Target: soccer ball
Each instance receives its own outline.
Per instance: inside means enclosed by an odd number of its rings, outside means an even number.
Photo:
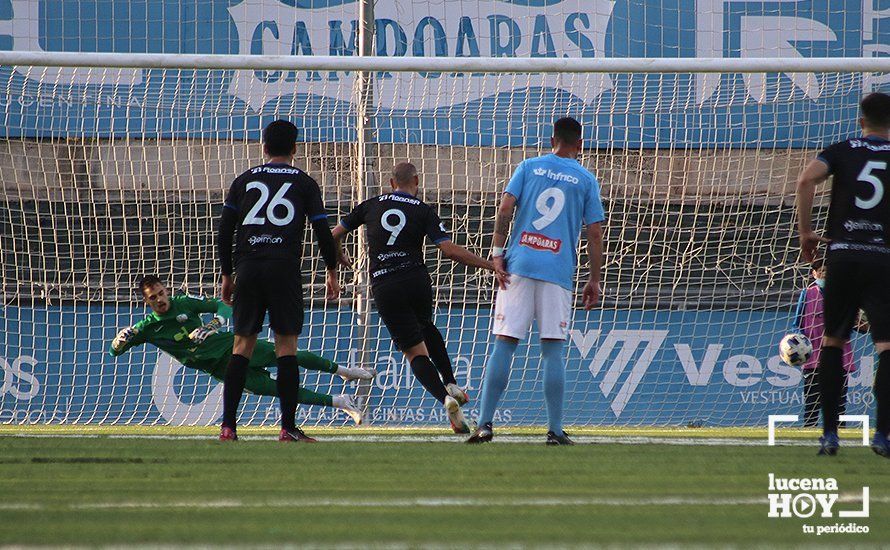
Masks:
[[[790,366],[799,366],[806,362],[812,356],[813,350],[812,344],[808,338],[802,334],[798,333],[791,333],[784,336],[779,345],[779,353],[782,360]]]

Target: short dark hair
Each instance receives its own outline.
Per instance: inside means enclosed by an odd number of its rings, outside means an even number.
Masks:
[[[264,149],[267,155],[272,156],[286,156],[292,153],[298,134],[298,130],[294,124],[285,120],[277,120],[268,124],[263,131],[263,139]]]
[[[876,92],[870,94],[863,98],[860,104],[861,113],[868,126],[883,129],[890,128],[890,96],[884,93]]]
[[[817,271],[821,269],[824,265],[824,260],[821,258],[817,258],[812,261],[811,266],[812,271]]]
[[[414,177],[418,175],[416,167],[411,162],[399,162],[393,168],[392,173],[392,177],[395,182],[399,184],[406,184]]]
[[[144,295],[145,290],[149,289],[156,285],[160,284],[163,285],[162,281],[157,276],[153,275],[146,275],[141,278],[138,284],[138,288],[143,295]]]
[[[558,141],[568,144],[574,144],[581,139],[582,133],[582,126],[576,119],[569,117],[559,118],[554,124],[553,137]]]

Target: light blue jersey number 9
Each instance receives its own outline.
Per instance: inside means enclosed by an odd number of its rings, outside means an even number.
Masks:
[[[555,221],[563,211],[565,204],[565,194],[560,188],[548,188],[539,195],[535,203],[536,208],[542,216],[531,223],[536,229],[540,231]]]

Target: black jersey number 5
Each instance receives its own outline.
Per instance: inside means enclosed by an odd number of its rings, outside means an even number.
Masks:
[[[288,224],[294,219],[295,213],[295,208],[292,202],[284,197],[292,185],[291,183],[284,183],[273,197],[266,207],[266,216],[271,223],[277,226],[283,226]],[[259,199],[250,210],[244,220],[242,225],[264,225],[266,219],[258,215],[269,199],[269,188],[265,183],[257,181],[247,183],[246,191],[257,189],[260,193]],[[284,217],[279,217],[274,213],[277,206],[282,206],[286,209],[286,213]]]
[[[393,208],[384,212],[381,218],[380,223],[385,230],[390,232],[390,236],[387,242],[387,246],[391,246],[395,243],[398,236],[405,226],[407,221],[406,216],[400,209]],[[390,219],[393,215],[397,219],[397,223],[394,225],[390,223]]]
[[[858,177],[858,181],[868,183],[873,186],[873,193],[871,197],[866,199],[857,196],[855,200],[856,207],[865,210],[874,208],[881,202],[884,192],[883,182],[876,176],[872,174],[872,170],[879,170],[883,171],[887,169],[887,163],[880,161],[868,161],[863,168]]]

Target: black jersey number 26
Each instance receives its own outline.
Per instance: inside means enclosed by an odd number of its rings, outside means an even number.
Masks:
[[[865,210],[871,209],[875,207],[881,202],[884,192],[884,188],[883,183],[879,177],[871,173],[875,170],[884,171],[887,169],[887,163],[882,161],[867,161],[857,179],[859,181],[870,184],[873,188],[873,192],[869,198],[863,198],[857,195],[855,201],[856,207]]]
[[[285,182],[269,202],[270,189],[264,182],[256,181],[246,184],[246,191],[257,189],[260,193],[259,199],[249,211],[243,221],[243,225],[264,225],[267,217],[273,225],[280,226],[284,226],[290,223],[294,219],[295,213],[295,208],[293,203],[284,196],[293,184]],[[277,207],[284,207],[287,213],[282,217],[277,216],[275,211]],[[262,210],[265,205],[266,218],[258,215]]]

